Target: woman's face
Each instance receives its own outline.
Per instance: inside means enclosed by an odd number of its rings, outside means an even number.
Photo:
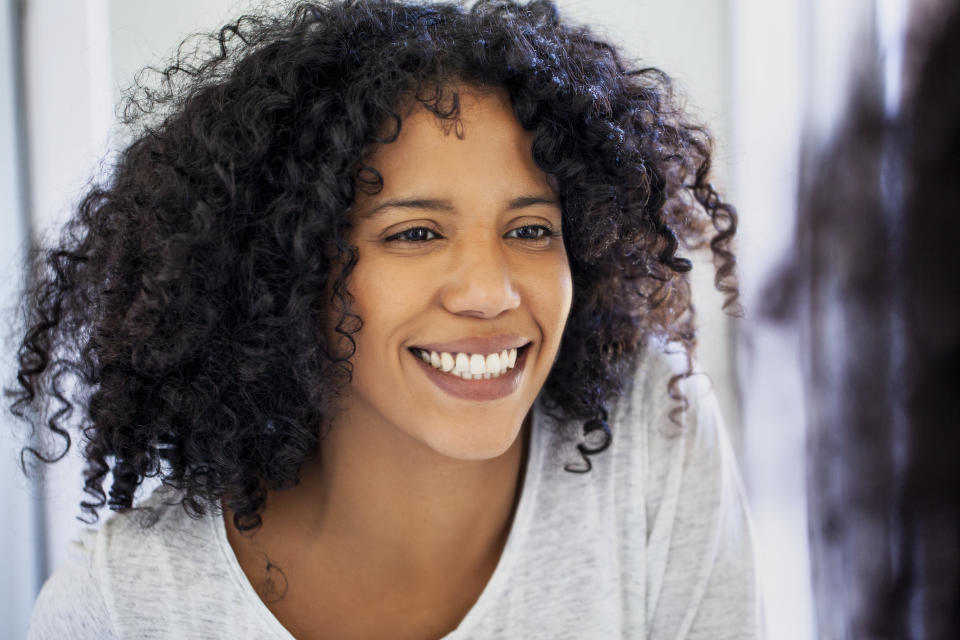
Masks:
[[[383,177],[383,190],[375,195],[359,194],[354,205],[351,239],[360,256],[348,282],[364,327],[355,335],[354,376],[343,402],[347,422],[381,426],[414,440],[445,456],[470,461],[501,455],[513,443],[554,362],[571,304],[572,282],[561,232],[561,210],[555,193],[531,157],[531,135],[520,127],[503,92],[461,92],[461,123],[457,128],[446,125],[420,106],[404,121],[397,141],[380,147],[368,161]]]

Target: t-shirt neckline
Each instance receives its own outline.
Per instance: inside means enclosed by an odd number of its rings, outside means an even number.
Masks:
[[[494,571],[477,600],[455,629],[445,636],[441,640],[456,640],[463,637],[481,621],[500,593],[504,590],[529,526],[529,522],[539,488],[544,447],[541,441],[544,431],[541,421],[541,411],[538,400],[531,409],[533,415],[525,471],[518,502],[505,545]],[[228,540],[222,513],[212,513],[210,520],[213,533],[235,585],[239,588],[250,609],[264,625],[268,629],[279,638],[286,640],[295,640],[294,636],[283,626],[257,594],[244,573]]]

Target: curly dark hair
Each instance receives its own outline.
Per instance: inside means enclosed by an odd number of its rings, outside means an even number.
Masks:
[[[196,515],[223,499],[241,530],[258,526],[268,491],[293,486],[304,460],[320,447],[335,395],[350,379],[353,338],[363,323],[352,311],[348,280],[358,255],[347,239],[355,190],[380,188],[381,176],[362,162],[375,147],[395,140],[401,127],[400,105],[414,98],[441,118],[458,118],[458,85],[505,88],[519,123],[533,133],[532,158],[557,185],[575,296],[559,354],[543,390],[545,407],[566,419],[589,420],[583,431],[606,430],[604,443],[574,432],[584,458],[609,444],[605,406],[622,390],[636,356],[651,339],[678,342],[693,350],[696,335],[687,276],[692,262],[677,255],[678,247],[712,249],[718,289],[726,294],[725,307],[736,308],[737,292],[731,243],[738,217],[708,182],[712,141],[704,128],[689,121],[661,70],[629,67],[617,50],[584,28],[563,24],[553,3],[482,1],[468,10],[451,4],[407,4],[390,1],[300,3],[280,17],[247,15],[181,50],[152,87],[143,84],[126,99],[122,115],[136,137],[119,155],[109,180],[87,192],[57,247],[35,255],[33,281],[25,295],[26,325],[11,409],[48,441],[23,450],[46,462],[61,458],[71,444],[68,428],[82,433],[87,515],[96,520],[98,508],[131,509],[134,490],[151,475],[181,491],[186,509]],[[317,330],[330,320],[338,334],[333,341]],[[668,392],[680,398],[674,379]]]

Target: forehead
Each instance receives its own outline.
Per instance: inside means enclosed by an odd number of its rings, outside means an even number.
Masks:
[[[414,105],[403,120],[399,135],[394,142],[379,146],[367,159],[366,164],[376,169],[383,177],[383,189],[376,194],[357,193],[357,208],[375,206],[379,201],[399,196],[411,196],[451,199],[470,197],[507,199],[531,192],[552,193],[547,176],[534,163],[531,149],[532,133],[524,130],[514,115],[506,92],[461,89],[459,117],[454,121],[441,119],[419,104]]]

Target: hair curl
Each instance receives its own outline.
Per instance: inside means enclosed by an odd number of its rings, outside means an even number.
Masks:
[[[81,506],[94,520],[105,503],[117,511],[131,508],[135,489],[148,476],[180,489],[187,510],[196,515],[223,499],[240,528],[258,527],[267,490],[292,487],[304,460],[318,448],[338,389],[351,380],[352,335],[360,330],[347,285],[357,251],[348,243],[349,209],[358,188],[377,190],[381,178],[361,161],[377,145],[394,141],[403,122],[397,109],[412,97],[442,118],[457,118],[457,85],[505,88],[523,128],[532,131],[536,165],[557,181],[575,297],[558,358],[545,384],[546,406],[566,419],[590,419],[588,431],[606,431],[603,445],[579,448],[585,455],[603,450],[608,442],[606,404],[624,385],[634,357],[651,338],[683,343],[691,351],[696,341],[687,273],[692,263],[676,254],[681,243],[688,248],[709,246],[716,258],[716,287],[726,294],[725,308],[737,305],[732,243],[737,217],[708,182],[712,141],[705,129],[689,121],[673,96],[668,76],[654,68],[635,68],[587,29],[562,23],[552,2],[479,1],[471,10],[447,4],[413,5],[394,2],[300,3],[283,16],[242,16],[159,72],[160,84],[131,92],[123,109],[124,122],[137,132],[120,154],[107,183],[90,188],[55,248],[35,255],[33,282],[25,297],[27,329],[19,351],[18,388],[9,391],[12,411],[31,425],[34,434],[58,435],[64,446],[58,453],[37,445],[24,449],[47,463],[64,455],[71,444],[68,423],[83,435],[86,501]],[[330,313],[339,339],[322,335]]]

